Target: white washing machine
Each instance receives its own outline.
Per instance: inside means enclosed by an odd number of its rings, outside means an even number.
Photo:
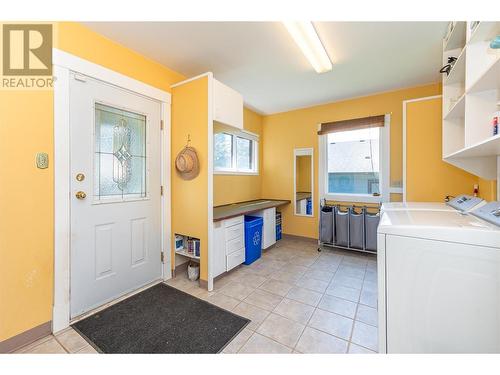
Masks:
[[[386,211],[382,217],[378,229],[379,352],[396,353],[500,353],[500,202],[491,202],[465,215],[457,211],[442,211],[406,210]]]
[[[386,211],[405,210],[427,210],[450,211],[457,211],[467,212],[475,208],[478,208],[486,203],[482,198],[466,195],[460,195],[445,203],[435,202],[393,202],[383,203],[381,207],[381,214]]]

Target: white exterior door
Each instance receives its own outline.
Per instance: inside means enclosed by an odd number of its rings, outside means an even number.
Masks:
[[[161,131],[160,126],[161,106],[158,102],[87,77],[72,74],[70,78],[71,190],[71,297],[70,301],[71,317],[77,316],[138,288],[161,278]]]

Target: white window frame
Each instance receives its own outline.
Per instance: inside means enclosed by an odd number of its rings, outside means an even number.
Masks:
[[[214,135],[214,139],[216,134],[227,134],[232,136],[232,153],[231,158],[233,167],[229,168],[218,168],[214,166],[214,175],[259,175],[259,137],[257,134],[246,131],[232,131],[224,130],[222,131],[217,131]],[[250,170],[246,169],[237,169],[237,137],[252,141],[252,159],[253,157],[252,164],[254,168]]]
[[[344,193],[340,194],[336,193],[328,193],[328,149],[327,134],[319,135],[319,190],[320,200],[324,199],[332,201],[370,203],[390,202],[390,114],[386,114],[384,120],[384,126],[380,128],[379,145],[379,161],[380,169],[379,176],[380,196],[374,196],[370,194],[350,194]],[[318,130],[320,129],[321,125],[318,125]]]

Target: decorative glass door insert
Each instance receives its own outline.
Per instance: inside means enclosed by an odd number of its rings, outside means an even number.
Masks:
[[[95,201],[124,200],[146,197],[146,116],[95,102],[95,128],[94,135],[95,141],[94,164],[94,197]]]

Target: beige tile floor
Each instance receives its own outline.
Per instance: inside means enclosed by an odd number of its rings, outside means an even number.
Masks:
[[[201,289],[183,274],[166,283],[251,320],[250,324],[224,349],[225,353],[377,353],[377,276],[376,259],[373,255],[329,249],[317,252],[317,242],[288,237],[278,242],[275,246],[264,252],[262,258],[248,266],[243,265],[216,280],[213,293]]]
[[[377,279],[376,258],[372,255],[328,249],[318,253],[316,242],[294,238],[285,238],[264,253],[261,259],[248,266],[242,265],[216,281],[212,292],[199,288],[198,283],[189,281],[184,273],[166,283],[170,285],[251,320],[250,324],[226,346],[222,353],[375,353],[377,349]],[[97,353],[94,349],[70,327],[55,336],[51,335],[21,349],[16,353]]]

